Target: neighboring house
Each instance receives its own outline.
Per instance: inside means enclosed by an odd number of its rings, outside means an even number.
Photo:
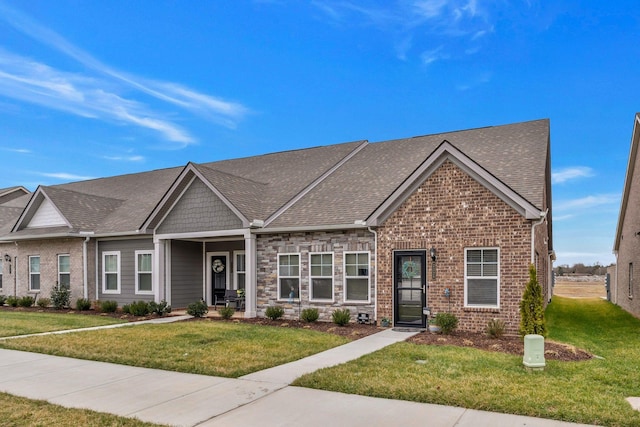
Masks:
[[[16,218],[20,215],[29,199],[30,192],[25,188],[21,186],[5,188],[0,188],[0,236],[7,234],[11,229],[15,222]],[[4,242],[0,241],[0,294],[11,295],[16,293],[14,266],[17,262],[14,258],[15,248],[15,244],[11,242]]]
[[[631,141],[631,145],[623,191],[621,205],[613,251],[616,256],[616,266],[615,277],[611,279],[611,301],[636,316],[640,318],[640,286],[638,286],[640,279],[640,157],[638,153],[640,141],[640,113],[636,113],[635,117]]]
[[[428,313],[450,311],[458,316],[461,329],[481,331],[492,317],[504,319],[509,333],[516,333],[519,323],[518,305],[528,279],[528,265],[534,263],[547,300],[551,298],[552,242],[549,121],[542,120],[374,143],[362,141],[222,161],[38,188],[1,241],[12,242],[8,253],[19,259],[16,293],[40,290],[46,296],[56,284],[71,286],[72,296],[126,303],[136,300],[166,300],[174,307],[183,307],[201,298],[211,305],[227,289],[246,289],[245,317],[263,316],[268,306],[281,305],[287,317],[298,318],[300,309],[316,307],[325,321],[340,307],[376,320],[387,317],[397,326],[425,327]]]

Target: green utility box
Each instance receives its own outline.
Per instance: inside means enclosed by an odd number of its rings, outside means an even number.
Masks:
[[[544,337],[540,335],[532,334],[524,336],[524,354],[523,363],[525,367],[535,370],[543,370],[545,366],[544,351]]]

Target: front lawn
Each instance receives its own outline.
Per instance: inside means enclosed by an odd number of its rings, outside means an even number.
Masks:
[[[299,359],[349,342],[348,338],[309,330],[228,322],[201,320],[158,325],[148,324],[122,328],[23,338],[0,342],[0,347],[5,348],[152,368],[225,377],[237,377]]]
[[[8,311],[2,310],[0,313],[0,337],[5,337],[73,329],[107,325],[126,322],[125,321],[106,316],[56,313],[41,313],[30,311],[21,312],[19,311]]]
[[[523,368],[522,357],[452,346],[433,346],[399,343],[349,363],[308,374],[295,381],[294,385],[356,394],[456,406],[475,409],[555,419],[574,422],[615,426],[640,426],[640,415],[625,401],[625,397],[640,396],[640,321],[619,308],[603,300],[577,300],[555,297],[546,312],[550,332],[548,339],[565,342],[587,350],[600,357],[584,362],[561,362],[548,360],[544,372],[529,372]]]

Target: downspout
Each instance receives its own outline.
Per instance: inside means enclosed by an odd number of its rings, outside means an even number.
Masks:
[[[87,236],[83,242],[83,293],[85,299],[88,299],[88,258],[87,260],[88,250],[87,246],[91,236]],[[97,300],[97,293],[96,298]]]
[[[14,289],[13,296],[17,296],[17,288],[18,268],[18,258],[17,254],[14,258],[13,269],[14,267]],[[18,250],[18,242],[14,240],[14,243],[16,247],[16,254],[19,253]]]
[[[367,230],[374,235],[374,250],[375,264],[374,287],[375,291],[374,308],[374,321],[377,325],[377,319],[378,297],[378,285],[377,287],[378,279],[377,250],[378,250],[377,246],[378,236],[376,231],[369,226]]]
[[[548,208],[545,212],[541,213],[541,215],[540,219],[532,224],[531,235],[531,265],[535,265],[535,227],[543,223],[546,219],[548,212]]]

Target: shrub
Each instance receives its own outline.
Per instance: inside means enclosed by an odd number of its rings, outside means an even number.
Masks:
[[[203,301],[201,300],[196,302],[195,302],[188,305],[187,309],[187,313],[192,316],[200,318],[200,317],[204,317],[208,312],[208,308],[207,304]]]
[[[504,335],[505,329],[505,323],[502,319],[494,318],[488,322],[487,326],[486,331],[489,336],[493,338],[500,338]]]
[[[21,307],[29,307],[33,306],[35,301],[33,297],[29,296],[25,296],[18,299],[17,304]]]
[[[235,309],[232,307],[223,307],[219,309],[218,312],[222,318],[227,320],[231,318],[235,312]]]
[[[332,319],[334,323],[340,326],[344,326],[350,322],[351,316],[350,310],[346,308],[344,309],[339,309],[335,310],[332,314]]]
[[[37,305],[42,308],[47,308],[51,303],[51,302],[50,298],[49,298],[44,297],[37,300]]]
[[[282,307],[276,306],[269,306],[268,308],[267,306],[265,313],[266,317],[267,317],[272,320],[276,320],[284,316],[284,310]]]
[[[122,308],[123,313],[128,314],[130,314],[130,304],[124,304]]]
[[[108,300],[104,301],[100,301],[100,309],[102,312],[109,313],[113,313],[117,310],[118,304],[116,301]]]
[[[458,319],[454,314],[450,313],[438,313],[435,317],[435,324],[440,326],[442,334],[450,334],[457,328],[458,324]]]
[[[301,319],[305,321],[306,322],[311,323],[317,321],[319,317],[319,313],[317,308],[307,308],[301,311]]]
[[[144,301],[134,301],[133,303],[129,304],[129,313],[135,316],[146,316],[150,311],[148,302]]]
[[[171,306],[164,300],[162,300],[159,304],[154,301],[149,302],[149,309],[150,313],[155,314],[156,314],[161,317],[171,312]]]
[[[61,287],[57,288],[54,288],[51,293],[51,300],[54,307],[59,310],[69,307],[70,303],[70,290],[65,287]]]
[[[7,299],[7,296],[0,294],[0,306],[3,306],[5,303]]]
[[[530,264],[529,271],[529,280],[525,289],[520,305],[520,334],[523,336],[529,334],[536,334],[544,336],[547,334],[544,313],[544,300],[541,287],[538,282],[535,267]]]
[[[90,309],[91,308],[91,304],[90,300],[83,298],[78,298],[76,301],[76,309],[79,311],[85,311]]]
[[[6,299],[6,304],[12,307],[17,307],[18,305],[18,301],[17,297],[13,296],[8,296]]]

